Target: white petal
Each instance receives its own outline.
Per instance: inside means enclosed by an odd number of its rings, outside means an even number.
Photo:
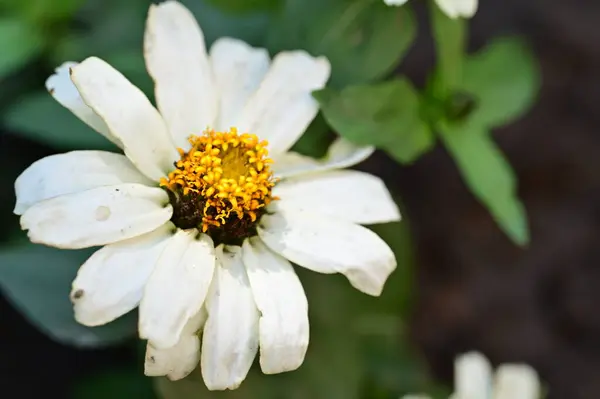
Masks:
[[[229,38],[220,38],[212,46],[210,52],[210,61],[220,97],[219,117],[215,125],[216,130],[223,131],[235,126],[247,101],[258,87],[269,68],[270,60],[268,53],[265,49],[252,47],[240,40]]]
[[[448,17],[453,18],[461,17],[465,18],[469,18],[473,16],[476,12],[478,5],[478,0],[435,0],[440,8]]]
[[[319,160],[292,152],[285,153],[278,156],[273,157],[274,161],[272,168],[276,177],[283,178],[287,178],[308,173],[314,173],[329,170],[346,168],[362,162],[366,159],[374,152],[375,148],[371,146],[359,147],[348,141],[342,138],[338,138],[331,144],[325,157]]]
[[[302,51],[280,53],[274,58],[270,68],[258,89],[251,97],[243,111],[238,126],[240,132],[248,132],[256,134],[262,139],[268,140],[270,144],[269,149],[273,154],[285,152],[299,139],[316,115],[318,111],[318,104],[312,96],[312,91],[323,88],[330,75],[330,65],[328,60],[323,57],[314,58],[307,53]]]
[[[145,375],[153,377],[166,375],[169,379],[174,381],[185,378],[188,375],[196,368],[200,358],[200,341],[198,335],[183,335],[180,340],[175,346],[165,349],[160,349],[156,348],[147,342],[144,370]]]
[[[209,390],[221,390],[237,388],[245,378],[252,364],[258,348],[258,323],[259,315],[242,261],[239,247],[229,247],[224,250],[220,245],[217,249],[217,256],[220,263],[217,267],[215,275],[206,303],[208,318],[204,329],[201,356],[201,366],[204,382]]]
[[[400,220],[399,210],[382,180],[375,176],[362,172],[356,171],[342,170],[313,175],[307,175],[286,180],[276,185],[272,193],[281,199],[271,204],[276,208],[294,211],[302,210],[309,211],[325,216],[361,224],[383,223]]]
[[[309,337],[308,303],[301,283],[289,261],[269,250],[257,236],[244,242],[243,247],[243,260],[257,307],[261,314],[259,324],[260,354],[260,363],[263,373],[271,374],[294,370],[302,364],[307,350]]]
[[[346,221],[324,218],[308,212],[292,212],[282,211],[272,215],[263,215],[258,230],[259,235],[271,249],[298,265],[320,273],[343,273],[354,287],[370,295],[379,296],[387,278],[396,266],[396,261],[393,253],[386,243],[374,233],[366,228]]]
[[[188,321],[181,338],[175,346],[165,349],[159,349],[153,346],[151,342],[147,342],[144,371],[145,375],[150,376],[166,376],[173,381],[185,378],[188,375],[195,369],[200,359],[200,341],[197,332],[204,323],[206,316],[206,312],[202,309],[198,314]]]
[[[90,57],[77,66],[71,69],[71,77],[85,102],[89,106],[102,118],[112,132],[123,144],[124,152],[140,171],[150,178],[157,181],[168,173],[173,167],[173,163],[179,156],[169,136],[162,117],[142,92],[130,82],[119,72],[101,59],[94,57]]]
[[[384,1],[386,5],[395,6],[400,6],[406,3],[409,0],[384,0]]]
[[[144,287],[166,243],[172,234],[173,226],[168,223],[149,233],[113,244],[108,245],[95,252],[81,267],[72,285],[71,299],[74,304],[75,317],[79,323],[89,326],[96,326],[108,323],[137,307],[142,297]]]
[[[153,188],[138,184],[122,184],[92,189],[82,192],[65,195],[46,200],[31,207],[21,216],[21,229],[29,230],[28,235],[32,242],[62,248],[73,249],[104,245],[134,237],[154,230],[169,220],[172,215],[172,208],[168,203],[168,196],[161,188]]]
[[[458,398],[489,398],[491,393],[492,375],[491,365],[485,357],[479,353],[475,352],[471,352],[458,357],[455,362],[455,390]]]
[[[494,399],[536,399],[540,398],[541,390],[539,379],[535,370],[531,367],[527,365],[518,365],[509,364],[502,365],[496,370],[494,393]]]
[[[70,76],[70,68],[74,67],[79,64],[75,62],[65,62],[55,69],[55,73],[48,78],[45,83],[46,88],[56,101],[69,110],[77,117],[106,138],[121,148],[123,147],[121,142],[112,134],[104,121],[88,106],[84,102],[79,93]]]
[[[130,161],[124,155],[101,151],[75,151],[67,153],[49,156],[35,162],[18,177],[15,183],[15,189],[17,201],[15,206],[14,213],[21,216],[29,207],[41,201],[58,196],[87,190],[93,188],[124,183],[137,183],[149,185],[154,183],[140,173]]]
[[[166,122],[175,144],[182,148],[189,148],[188,137],[192,134],[199,134],[213,125],[217,115],[218,99],[212,77],[203,34],[194,17],[188,9],[177,1],[167,1],[157,5],[151,5],[147,22],[144,40],[144,51],[147,68],[155,83],[155,95],[158,107]]]
[[[146,286],[140,306],[139,334],[142,339],[148,339],[156,347],[162,349],[174,346],[179,340],[186,324],[190,318],[198,313],[203,305],[214,273],[215,263],[215,252],[212,240],[205,234],[198,235],[198,231],[194,229],[185,231],[180,229],[169,242],[162,253]]]

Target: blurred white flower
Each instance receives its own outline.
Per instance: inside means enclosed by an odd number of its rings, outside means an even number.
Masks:
[[[476,12],[478,5],[478,0],[436,0],[437,4],[443,12],[451,18],[456,18],[460,17],[465,18],[469,18],[473,17]],[[409,0],[383,0],[387,5],[394,6],[400,6],[406,3]]]
[[[489,362],[481,353],[471,352],[458,357],[455,362],[455,391],[449,399],[539,399],[541,394],[540,382],[536,371],[530,366],[523,364],[504,364],[499,366],[494,375],[492,375],[492,368]],[[430,399],[424,395],[406,395],[402,399]]]
[[[190,11],[174,0],[150,7],[144,43],[146,66],[155,83],[157,110],[140,90],[104,61],[92,56],[81,63],[64,63],[47,82],[48,89],[56,100],[122,149],[125,155],[99,151],[75,151],[38,160],[19,176],[15,184],[17,200],[14,212],[21,216],[21,225],[33,242],[61,248],[103,247],[93,254],[78,271],[71,294],[77,321],[88,326],[104,325],[139,306],[139,335],[148,340],[145,374],[182,379],[200,363],[208,389],[235,389],[244,379],[260,347],[261,370],[268,374],[294,370],[303,362],[309,340],[308,301],[290,261],[319,273],[344,273],[354,287],[370,295],[379,295],[397,260],[382,238],[360,225],[400,220],[399,211],[382,181],[368,173],[340,170],[362,161],[374,151],[372,147],[358,147],[338,139],[322,161],[288,151],[315,117],[319,107],[310,92],[324,87],[330,73],[329,62],[301,51],[283,52],[270,61],[267,51],[230,38],[217,39],[207,55],[203,34]]]

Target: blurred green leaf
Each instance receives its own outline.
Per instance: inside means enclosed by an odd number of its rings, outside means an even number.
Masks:
[[[359,0],[352,2],[345,0],[287,0],[281,12],[275,20],[267,41],[269,50],[274,53],[283,50],[304,49],[314,55],[326,55],[332,64],[331,85],[340,88],[350,84],[364,83],[378,79],[391,72],[399,63],[411,45],[416,35],[416,25],[409,7],[389,7],[379,0]]]
[[[473,123],[464,124],[442,125],[440,131],[441,138],[445,145],[456,162],[461,173],[467,185],[473,193],[489,210],[496,221],[502,229],[516,244],[523,245],[529,243],[529,230],[525,208],[517,196],[517,187],[516,178],[511,167],[500,150],[485,129]]]
[[[1,51],[0,62],[0,84],[2,79],[34,58],[41,50],[44,44],[44,39],[37,31],[34,26],[27,25],[25,21],[14,18],[0,18],[0,47]]]
[[[152,385],[152,379],[144,376],[143,371],[136,368],[123,368],[90,375],[83,379],[76,382],[72,393],[69,399],[105,399],[109,398],[114,399],[152,399],[156,398]]]
[[[241,13],[259,10],[270,10],[275,9],[281,6],[284,0],[207,0],[207,2],[225,11]]]
[[[60,150],[81,149],[91,149],[116,150],[115,146],[76,117],[68,110],[63,107],[47,93],[42,92],[29,95],[17,100],[2,116],[3,123],[11,132],[50,146]]]
[[[105,326],[93,328],[86,327],[77,323],[74,318],[72,306],[69,299],[71,284],[80,266],[92,252],[91,250],[65,251],[25,242],[19,242],[0,248],[0,286],[7,296],[29,321],[58,342],[79,347],[102,347],[118,343],[133,336],[137,329],[137,318],[133,312]]]
[[[1,7],[12,12],[18,13],[20,18],[32,23],[45,25],[71,17],[84,2],[86,0],[29,0],[25,1],[21,0],[1,0],[0,5]]]
[[[480,126],[495,127],[505,125],[520,117],[529,110],[535,100],[540,87],[540,75],[535,58],[529,49],[520,39],[513,38],[496,39],[479,52],[467,58],[464,66],[462,82],[462,89],[474,95],[477,102],[476,108],[471,117],[472,121]]]
[[[143,43],[144,28],[150,2],[146,0],[104,0],[102,1],[92,1],[87,3],[80,13],[80,21],[87,29],[74,31],[69,35],[64,36],[51,55],[53,64],[59,65],[66,61],[74,61],[78,62],[90,56],[97,56],[104,59],[107,54],[119,53],[125,50],[136,51],[141,54]]]
[[[323,158],[326,154],[329,146],[333,140],[334,136],[321,113],[319,112],[306,131],[294,145],[291,150],[316,159]]]
[[[361,145],[373,145],[387,152],[398,161],[404,163],[411,163],[433,146],[435,142],[434,138],[429,128],[421,118],[419,96],[409,81],[405,78],[400,78],[372,85],[350,86],[339,92],[328,88],[313,93],[314,97],[318,100],[325,118],[337,133],[355,143]]]
[[[240,39],[254,46],[263,45],[269,25],[269,14],[261,11],[248,13],[241,15],[228,13],[221,10],[206,0],[182,0],[181,2],[193,12],[204,33],[207,44],[211,44],[220,37],[226,36]],[[245,3],[250,3],[246,0]]]

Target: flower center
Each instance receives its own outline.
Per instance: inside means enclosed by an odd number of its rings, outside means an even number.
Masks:
[[[276,182],[270,167],[272,160],[268,158],[267,141],[260,141],[255,134],[238,134],[237,129],[233,128],[226,132],[217,132],[209,130],[198,136],[193,135],[188,139],[192,147],[188,152],[178,148],[181,159],[174,164],[176,168],[160,181],[160,185],[168,190],[174,210],[172,222],[181,229],[198,228],[212,237],[216,245],[222,243],[234,245],[240,244],[243,239],[256,234],[255,224],[265,210],[266,205],[276,198],[272,197],[271,191]]]

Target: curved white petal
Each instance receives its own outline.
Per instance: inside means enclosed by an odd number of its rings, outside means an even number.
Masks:
[[[162,253],[146,286],[140,306],[139,335],[143,339],[149,339],[154,347],[161,349],[172,347],[178,342],[189,319],[198,313],[203,305],[214,273],[215,263],[215,251],[213,243],[209,236],[194,230],[179,230],[169,242]]]
[[[199,134],[214,124],[218,109],[218,94],[215,89],[202,31],[190,11],[177,1],[167,1],[150,7],[144,40],[144,51],[147,68],[155,83],[155,96],[158,107],[166,122],[174,142],[177,146],[185,149],[189,148],[188,137],[192,134]]]
[[[237,126],[240,132],[247,132],[256,134],[262,139],[268,140],[270,144],[269,149],[273,154],[284,152],[290,148],[304,132],[318,112],[318,105],[311,92],[324,87],[330,75],[330,65],[328,60],[323,57],[316,58],[303,51],[281,52],[274,58],[270,68],[256,92],[252,95],[243,111]]]
[[[359,225],[345,221],[325,218],[308,212],[297,212],[281,211],[271,215],[263,215],[258,230],[259,235],[271,249],[298,265],[320,273],[343,273],[354,287],[370,295],[379,296],[386,280],[396,266],[394,254],[385,242],[373,232]]]
[[[104,61],[95,57],[91,57],[71,69],[71,77],[86,104],[92,108],[105,122],[114,136],[122,142],[124,151],[127,156],[143,174],[156,181],[167,174],[173,167],[173,163],[179,156],[169,136],[163,119],[144,94],[120,73]]]
[[[46,88],[56,101],[69,110],[77,117],[106,138],[121,148],[123,147],[122,143],[112,134],[104,121],[88,106],[84,102],[79,93],[70,76],[70,68],[77,66],[77,62],[65,62],[55,69],[55,73],[48,78],[45,83]]]
[[[314,173],[329,170],[346,168],[352,166],[361,162],[368,158],[376,149],[371,146],[364,146],[360,147],[342,138],[337,138],[331,145],[328,150],[327,154],[324,158],[319,160],[292,152],[285,153],[278,156],[273,157],[274,161],[272,167],[275,176],[283,179],[309,173]]]
[[[68,153],[49,156],[36,161],[21,174],[15,182],[16,204],[14,210],[14,214],[21,215],[31,206],[41,201],[58,196],[87,190],[93,188],[124,183],[138,183],[151,186],[153,182],[139,172],[131,162],[124,156],[119,154],[101,151],[74,151]]]
[[[460,356],[455,361],[455,392],[458,398],[489,398],[491,394],[492,374],[491,366],[488,360],[481,354],[476,352],[471,352]]]
[[[173,381],[185,378],[188,375],[195,369],[200,359],[200,341],[197,332],[203,325],[206,317],[206,313],[203,308],[198,314],[188,321],[181,338],[175,346],[165,349],[159,349],[153,346],[151,342],[147,342],[144,370],[145,375],[150,376],[166,376]]]
[[[342,170],[313,175],[308,175],[285,180],[274,187],[273,194],[281,199],[272,203],[273,208],[295,211],[309,211],[324,216],[361,224],[383,223],[400,220],[400,214],[398,208],[382,180],[373,175],[358,171]]]
[[[308,302],[301,283],[289,261],[269,250],[257,236],[244,242],[243,247],[243,260],[257,307],[260,312],[259,330],[260,348],[260,363],[263,373],[271,374],[294,370],[302,364],[307,350],[309,337]]]
[[[204,328],[201,355],[201,366],[204,382],[209,390],[221,390],[237,388],[245,378],[252,364],[258,348],[258,322],[259,316],[241,257],[241,249],[237,247],[229,247],[223,251],[223,246],[218,246],[217,251],[218,264],[215,275],[206,303],[208,318]]]
[[[500,366],[497,370],[495,377],[494,392],[493,399],[536,399],[540,398],[541,390],[539,379],[535,370],[527,365],[508,364]]]
[[[467,18],[473,17],[476,12],[478,5],[478,0],[435,0],[440,8],[448,17],[452,18],[456,18],[460,17]]]
[[[406,3],[409,0],[384,0],[384,2],[386,5],[395,6],[400,6]]]
[[[173,347],[165,349],[160,349],[156,348],[149,342],[147,343],[144,370],[145,375],[154,377],[159,376],[166,376],[173,381],[183,379],[195,369],[200,359],[200,341],[198,336],[194,334],[182,336],[178,343]]]
[[[229,38],[220,38],[212,46],[210,52],[210,60],[214,76],[218,89],[220,100],[219,116],[215,126],[215,130],[225,131],[235,126],[247,101],[258,87],[269,68],[270,60],[267,50],[260,48],[254,48],[240,40]]]
[[[172,234],[173,226],[167,223],[152,232],[127,240],[105,246],[94,253],[81,267],[72,285],[71,298],[74,305],[75,317],[79,323],[89,326],[96,326],[108,323],[135,308],[141,300],[144,287],[165,245]]]
[[[101,187],[85,191],[61,196],[43,201],[29,208],[21,218],[21,228],[28,231],[30,241],[60,248],[75,249],[104,245],[138,236],[156,229],[172,217],[172,207],[168,203],[168,196],[161,188],[153,188],[138,184],[123,184],[119,185]]]

